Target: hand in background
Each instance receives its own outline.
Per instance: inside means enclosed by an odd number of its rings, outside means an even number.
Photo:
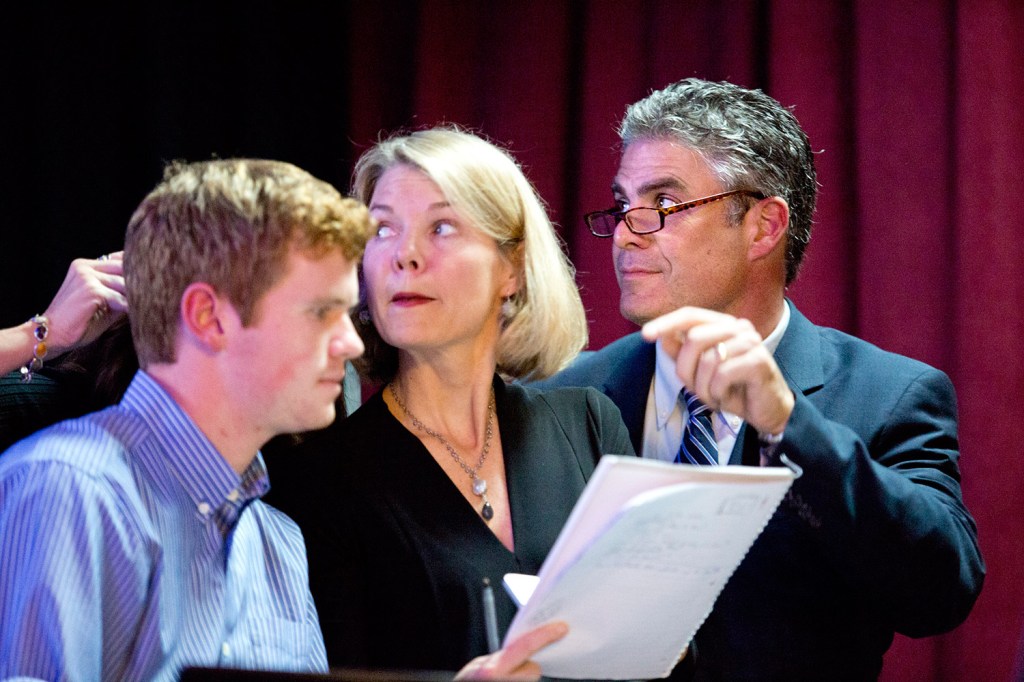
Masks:
[[[125,314],[127,310],[123,272],[123,253],[119,251],[98,259],[77,259],[72,261],[64,281],[44,313],[49,322],[49,335],[47,340],[51,355],[56,355],[86,344],[94,340]]]

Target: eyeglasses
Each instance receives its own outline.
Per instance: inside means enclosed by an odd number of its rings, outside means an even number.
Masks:
[[[639,235],[654,233],[664,228],[666,216],[688,210],[732,196],[742,194],[755,197],[759,200],[765,198],[763,193],[751,190],[739,189],[725,192],[690,201],[661,208],[647,207],[636,207],[624,211],[613,209],[591,212],[584,215],[584,220],[593,235],[602,238],[612,237],[618,223],[624,221],[628,229],[633,233]]]

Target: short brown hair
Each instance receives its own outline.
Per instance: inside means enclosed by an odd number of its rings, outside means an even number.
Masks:
[[[374,223],[365,207],[355,200],[343,198],[335,188],[291,164],[270,160],[227,159],[193,163],[173,162],[166,168],[162,182],[143,200],[131,218],[126,232],[124,267],[133,339],[140,364],[174,362],[181,298],[188,285],[204,281],[224,295],[237,307],[243,324],[251,324],[259,299],[281,277],[290,247],[319,256],[338,249],[351,261],[359,260]]]

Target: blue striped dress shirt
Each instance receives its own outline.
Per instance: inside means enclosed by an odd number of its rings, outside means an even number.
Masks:
[[[51,427],[19,443],[0,457],[0,678],[23,677],[56,680],[175,680],[185,665],[322,672],[327,667],[323,641],[309,588],[303,539],[294,521],[259,500],[270,484],[260,455],[240,477],[168,394],[144,372],[138,372],[120,405]]]

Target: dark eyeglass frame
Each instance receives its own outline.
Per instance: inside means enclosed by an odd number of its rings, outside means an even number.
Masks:
[[[754,190],[738,189],[724,192],[662,208],[652,207],[635,207],[624,211],[613,209],[589,212],[584,215],[584,220],[593,235],[600,238],[608,238],[613,236],[615,227],[620,222],[625,221],[626,226],[633,234],[642,235],[655,233],[664,228],[666,216],[681,212],[733,196],[743,194],[753,196],[760,200],[765,198],[764,193]],[[629,213],[640,210],[657,212],[659,216],[659,226],[653,229],[639,229],[635,227],[629,217]],[[594,222],[608,215],[616,220],[611,231],[607,234],[599,233],[594,226]]]

